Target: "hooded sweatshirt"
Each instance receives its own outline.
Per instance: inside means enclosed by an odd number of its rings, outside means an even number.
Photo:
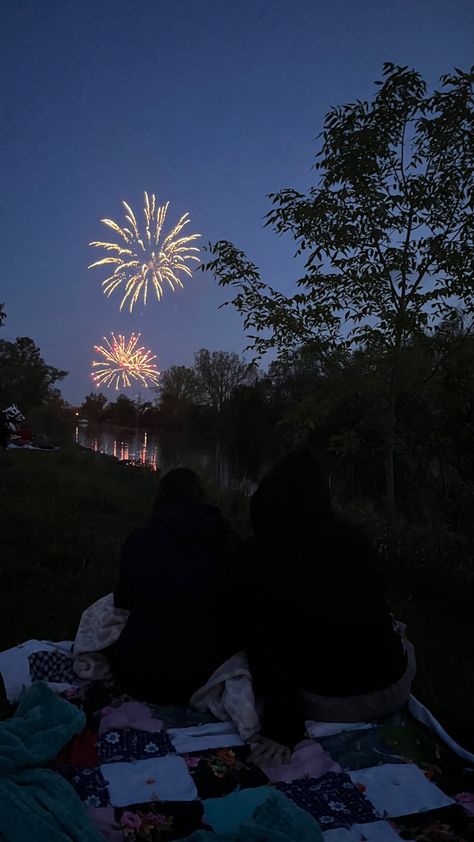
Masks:
[[[227,615],[231,589],[230,572],[234,566],[234,539],[229,526],[216,507],[203,503],[162,504],[144,526],[132,533],[124,544],[121,559],[119,584],[114,595],[116,606],[130,611],[130,617],[118,641],[110,648],[109,654],[115,674],[127,690],[150,700],[168,704],[187,704],[191,695],[205,682],[216,668],[239,648],[234,638],[234,626],[229,621]]]

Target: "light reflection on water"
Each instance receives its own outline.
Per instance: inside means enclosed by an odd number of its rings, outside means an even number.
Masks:
[[[77,424],[74,433],[74,442],[98,453],[103,453],[133,465],[141,465],[155,471],[183,466],[194,469],[206,482],[211,482],[220,488],[236,488],[245,494],[250,494],[255,490],[257,482],[270,465],[263,463],[255,466],[252,474],[246,469],[246,461],[230,457],[226,449],[218,439],[210,437],[206,442],[200,437],[192,438],[184,432],[174,432],[170,430],[163,430],[158,433],[144,430],[127,430],[121,427],[104,426],[96,424],[81,425]]]
[[[155,432],[140,430],[130,430],[108,426],[90,424],[86,426],[76,424],[74,439],[77,444],[99,453],[110,455],[121,461],[155,470],[161,469],[165,472],[171,468],[181,466],[192,468],[206,481],[210,481],[220,488],[237,488],[245,494],[254,491],[256,476],[251,476],[241,462],[229,457],[227,450],[217,439],[211,439],[207,441],[192,439],[185,433],[167,431]]]
[[[110,455],[121,461],[126,461],[136,465],[145,466],[156,471],[160,465],[159,446],[156,436],[151,436],[148,431],[132,431],[108,429],[99,429],[87,426],[76,425],[74,438],[75,443],[99,453]]]

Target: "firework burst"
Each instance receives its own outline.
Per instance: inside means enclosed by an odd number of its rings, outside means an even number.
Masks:
[[[104,292],[109,296],[120,286],[124,292],[119,310],[127,303],[131,312],[141,296],[146,306],[149,284],[154,290],[159,301],[162,297],[164,288],[167,284],[173,292],[177,286],[182,287],[181,273],[191,277],[192,272],[188,262],[199,261],[197,254],[199,247],[189,245],[201,236],[200,234],[181,235],[183,230],[190,222],[189,213],[184,214],[175,226],[162,238],[162,234],[169,203],[158,207],[154,193],[150,197],[146,191],[144,197],[144,230],[140,231],[137,220],[130,206],[123,200],[127,226],[122,227],[110,219],[101,219],[102,224],[113,230],[121,242],[92,241],[89,245],[103,249],[111,254],[91,264],[88,268],[107,266],[114,266],[113,273],[102,282]]]
[[[146,350],[143,346],[137,347],[140,335],[133,333],[128,341],[120,334],[117,338],[112,332],[112,339],[104,338],[105,346],[95,346],[95,351],[102,356],[101,360],[92,362],[92,377],[96,385],[110,387],[115,385],[115,389],[131,387],[133,379],[139,381],[145,388],[152,384],[157,385],[159,374],[154,361],[156,357],[150,350]]]

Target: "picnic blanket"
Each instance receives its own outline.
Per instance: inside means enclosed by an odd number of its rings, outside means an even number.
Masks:
[[[401,839],[419,842],[458,842],[474,840],[474,765],[455,753],[407,711],[382,722],[352,726],[323,723],[307,723],[309,738],[296,747],[291,763],[276,769],[261,769],[249,761],[249,748],[231,722],[218,722],[213,715],[195,710],[148,705],[123,693],[111,680],[84,682],[75,687],[71,651],[69,685],[60,695],[84,714],[85,725],[55,760],[54,769],[76,790],[95,826],[109,842],[170,842],[174,840],[245,840],[313,842],[393,842]],[[33,659],[37,677],[41,660],[44,680],[50,667],[55,688],[59,676],[52,648],[45,648],[45,659]],[[61,679],[68,677],[61,658]],[[12,649],[7,657],[11,672]],[[0,673],[4,664],[0,653]]]

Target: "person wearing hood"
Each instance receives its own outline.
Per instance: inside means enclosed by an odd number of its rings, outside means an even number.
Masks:
[[[190,469],[180,468],[168,472],[160,481],[152,515],[145,524],[130,535],[123,546],[120,564],[120,581],[114,593],[115,607],[129,610],[130,616],[119,638],[107,651],[115,677],[126,691],[147,701],[176,705],[188,705],[191,694],[206,682],[215,669],[240,647],[227,616],[231,588],[230,577],[236,542],[230,527],[218,508],[208,503],[199,477]]]
[[[285,456],[266,475],[251,499],[250,512],[254,536],[241,547],[241,568],[242,594],[245,599],[244,642],[257,696],[263,701],[262,730],[254,739],[254,759],[277,763],[288,759],[290,747],[303,738],[305,720],[356,722],[380,718],[400,708],[407,700],[416,670],[413,647],[403,637],[390,612],[384,593],[379,558],[366,538],[355,528],[335,518],[328,489],[317,462],[309,451],[301,450]]]

